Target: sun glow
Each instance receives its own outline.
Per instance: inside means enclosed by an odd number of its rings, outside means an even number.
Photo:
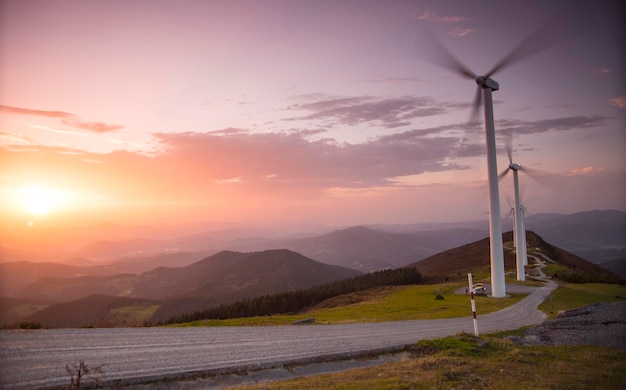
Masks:
[[[29,187],[23,188],[17,191],[17,202],[24,211],[33,216],[42,216],[53,212],[63,207],[66,202],[67,197],[64,191],[59,189],[36,186]]]

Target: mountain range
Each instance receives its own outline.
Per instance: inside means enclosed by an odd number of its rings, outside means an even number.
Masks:
[[[350,227],[319,234],[302,234],[283,237],[267,232],[245,229],[216,230],[175,237],[175,233],[161,228],[153,231],[146,227],[133,229],[109,225],[99,227],[103,238],[75,248],[61,251],[46,247],[38,253],[36,237],[31,237],[26,250],[8,246],[0,247],[0,263],[26,261],[63,263],[85,268],[95,265],[101,266],[100,275],[119,273],[142,273],[160,266],[173,267],[185,266],[224,250],[247,252],[281,248],[289,249],[321,262],[350,268],[365,272],[388,267],[397,267],[488,236],[488,224],[486,220],[452,223],[425,223],[398,225],[374,225]],[[526,217],[526,226],[554,244],[593,262],[619,272],[626,259],[626,212],[611,210],[600,211],[596,210],[567,215],[555,214],[537,214]],[[51,229],[44,230],[38,235],[45,236],[56,234],[61,238],[75,231],[56,233]],[[511,218],[503,220],[503,231],[512,229]],[[127,235],[123,239],[119,239],[124,231]]]
[[[154,306],[155,316],[169,317],[221,304],[258,296],[302,289],[360,275],[359,271],[321,263],[289,250],[281,249],[247,253],[224,251],[184,267],[174,268],[161,267],[140,274],[82,275],[67,277],[42,276],[12,296],[0,298],[2,323],[6,324],[21,320],[39,322],[50,326],[71,323],[75,326],[90,325],[95,327],[95,323],[76,323],[85,319],[80,313],[107,313],[101,306],[106,302],[106,307],[129,306],[131,302],[141,311],[147,306]],[[8,263],[11,267],[2,269],[3,277],[10,278],[21,271],[15,264]],[[76,316],[67,316],[68,304],[77,312]],[[30,269],[34,263],[20,264]],[[104,320],[100,318],[97,322],[101,325]],[[68,268],[73,272],[75,268]]]
[[[0,324],[7,325],[19,322],[38,323],[48,327],[115,326],[140,325],[247,299],[283,292],[302,290],[334,281],[347,279],[359,275],[359,271],[321,263],[290,250],[281,249],[246,253],[242,252],[223,251],[187,266],[176,268],[161,267],[140,274],[90,275],[67,277],[41,277],[11,297],[0,298]],[[426,280],[437,281],[465,279],[467,272],[487,271],[489,266],[489,238],[444,251],[404,267],[416,267]],[[619,277],[592,263],[548,243],[533,232],[528,232],[528,242],[533,251],[541,251],[565,268],[584,276],[589,281],[624,282]],[[505,269],[512,272],[515,267],[515,254],[510,246],[512,232],[503,234],[503,241],[508,244],[505,251]],[[58,268],[57,270],[76,270],[72,268]]]

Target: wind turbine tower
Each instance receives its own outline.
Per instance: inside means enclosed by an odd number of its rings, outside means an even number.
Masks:
[[[508,167],[500,176],[502,179],[511,169],[513,172],[515,204],[514,207],[514,227],[516,254],[516,265],[517,281],[525,281],[525,266],[527,263],[525,230],[523,224],[523,214],[522,207],[520,200],[520,196],[518,175],[518,171],[522,169],[522,165],[512,162],[511,154],[509,149],[509,159],[510,163]]]

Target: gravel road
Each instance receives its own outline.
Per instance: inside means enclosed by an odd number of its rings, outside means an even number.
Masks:
[[[251,327],[172,328],[69,329],[47,330],[0,330],[0,389],[30,389],[66,385],[70,382],[65,366],[82,361],[91,366],[104,365],[103,383],[108,386],[185,378],[203,375],[213,375],[246,370],[269,369],[287,364],[303,364],[328,359],[346,357],[365,352],[379,352],[411,344],[422,339],[437,338],[464,332],[473,333],[472,317],[463,318],[335,325]],[[497,312],[481,316],[479,307],[478,327],[480,332],[514,329],[524,326],[541,323],[546,316],[535,308],[554,290],[555,285],[549,282],[546,286],[537,288],[523,301]]]

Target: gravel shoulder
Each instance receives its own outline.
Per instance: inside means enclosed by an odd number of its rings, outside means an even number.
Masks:
[[[565,312],[556,317],[528,330],[523,336],[512,338],[517,342],[527,345],[589,345],[622,349],[626,351],[626,302],[606,302],[604,303],[596,303]]]

